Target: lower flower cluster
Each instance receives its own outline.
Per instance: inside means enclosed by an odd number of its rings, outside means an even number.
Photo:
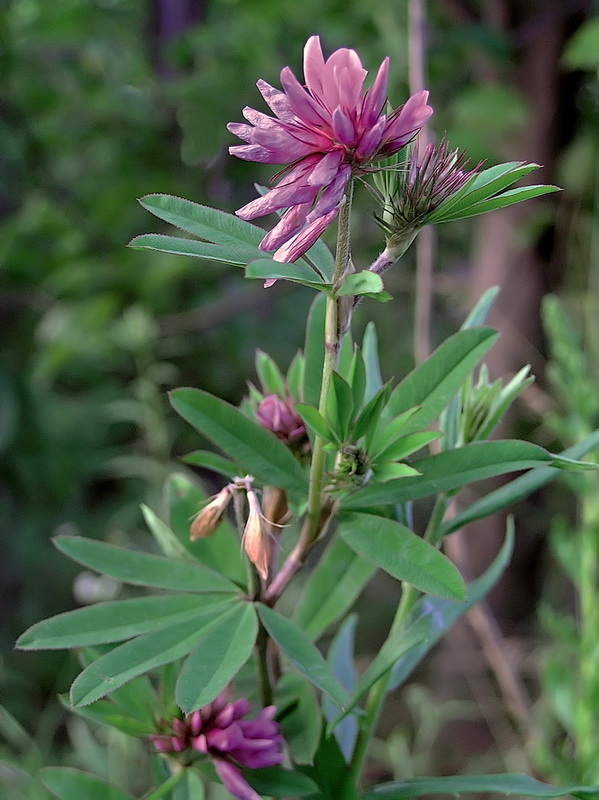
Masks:
[[[210,757],[223,783],[232,795],[240,800],[261,800],[260,796],[251,788],[242,773],[240,766],[253,769],[281,764],[284,759],[284,739],[280,732],[279,725],[273,718],[276,710],[275,705],[264,708],[255,719],[243,719],[250,711],[250,703],[244,698],[230,703],[229,695],[226,691],[208,705],[192,713],[184,719],[176,718],[171,722],[169,731],[151,736],[155,747],[161,753],[180,753],[190,749]]]

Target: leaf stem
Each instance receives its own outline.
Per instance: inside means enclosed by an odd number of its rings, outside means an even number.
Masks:
[[[184,767],[179,767],[179,769],[157,789],[149,795],[145,795],[142,800],[158,800],[166,795],[173,787],[177,785],[184,775],[185,775],[186,771]]]

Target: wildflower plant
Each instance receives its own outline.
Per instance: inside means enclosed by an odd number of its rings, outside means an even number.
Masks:
[[[198,388],[177,388],[169,395],[174,409],[220,452],[198,449],[184,459],[223,477],[224,489],[207,499],[187,473],[172,475],[166,486],[165,519],[144,506],[144,516],[161,554],[136,551],[81,537],[57,536],[55,546],[79,564],[149,593],[72,611],[38,623],[19,638],[22,649],[77,648],[83,667],[64,701],[79,715],[146,739],[161,778],[146,800],[166,797],[201,799],[204,783],[221,782],[239,800],[300,796],[323,800],[392,799],[461,792],[590,797],[599,787],[553,787],[525,775],[418,778],[365,787],[364,766],[387,694],[398,689],[449,627],[493,587],[509,560],[513,536],[510,524],[500,553],[485,573],[468,585],[442,550],[443,538],[473,520],[484,518],[553,479],[559,471],[595,468],[578,460],[599,443],[597,430],[558,456],[523,440],[487,440],[502,415],[529,379],[525,370],[507,385],[490,382],[483,366],[476,382],[471,375],[499,335],[484,323],[495,293],[485,294],[460,331],[441,344],[427,360],[397,382],[381,380],[375,328],[369,323],[361,343],[351,337],[351,311],[362,298],[389,301],[382,277],[423,226],[487,212],[555,189],[547,186],[507,187],[536,168],[533,164],[514,163],[472,168],[446,142],[420,150],[414,139],[432,111],[424,91],[395,108],[387,107],[388,58],[383,61],[370,88],[364,91],[366,73],[355,50],[340,49],[325,60],[318,37],[310,37],[304,51],[304,85],[286,67],[281,74],[282,92],[261,81],[257,84],[274,117],[246,107],[247,124],[232,123],[228,129],[246,143],[230,148],[234,156],[283,166],[271,189],[232,215],[176,197],[151,194],[140,202],[153,214],[188,234],[185,238],[148,233],[130,243],[141,250],[158,250],[240,266],[250,280],[295,282],[312,288],[316,295],[306,325],[305,343],[284,374],[266,353],[257,353],[258,384],[238,408]],[[390,574],[402,588],[394,620],[379,653],[358,678],[353,659],[356,619],[349,611],[377,569]],[[349,242],[353,185],[367,183],[380,205],[376,213],[386,238],[381,255],[369,266],[354,265]],[[91,785],[98,796],[131,797],[86,772],[49,768],[42,773],[45,784],[59,799],[78,800]],[[527,473],[448,517],[454,495],[470,483],[519,470]],[[436,498],[424,531],[414,529],[412,506],[423,498]],[[283,214],[269,233],[247,221],[276,210]],[[337,244],[334,257],[319,236],[336,222]],[[293,607],[279,602],[296,580],[304,587]]]

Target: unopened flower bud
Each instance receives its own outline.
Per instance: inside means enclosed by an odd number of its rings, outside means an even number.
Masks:
[[[228,484],[200,511],[191,524],[190,533],[190,537],[191,541],[207,537],[214,533],[218,526],[221,522],[231,499],[231,490]]]
[[[243,534],[243,542],[244,548],[249,558],[263,579],[267,579],[273,551],[273,540],[262,512],[255,491],[248,491],[247,496],[249,511],[247,522]]]
[[[305,437],[306,431],[303,421],[294,408],[291,400],[283,400],[278,395],[272,394],[266,396],[256,410],[256,414],[263,427],[272,432],[282,441],[288,444],[294,443]]]
[[[268,485],[264,487],[262,496],[263,512],[264,516],[271,526],[277,527],[285,524],[290,515],[287,495],[286,491],[274,486]]]

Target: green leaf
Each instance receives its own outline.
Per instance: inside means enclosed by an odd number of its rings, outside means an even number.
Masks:
[[[317,751],[313,767],[303,767],[302,771],[314,780],[318,786],[320,793],[309,800],[359,800],[359,795],[351,772],[345,760],[335,737],[323,735],[321,742]]]
[[[221,624],[223,618],[230,619],[239,607],[239,601],[231,601],[222,606],[220,614],[216,614],[211,607],[199,612],[196,618],[160,631],[145,634],[120,645],[102,656],[88,666],[77,678],[71,686],[70,695],[71,703],[76,706],[84,706],[102,697],[136,677],[187,655],[200,641],[206,637],[214,626]]]
[[[338,443],[338,439],[332,431],[323,416],[319,413],[317,409],[303,404],[296,404],[295,409],[309,428],[316,434],[328,442]]]
[[[311,248],[307,252],[301,260],[314,265],[320,272],[326,281],[332,283],[335,266],[335,260],[330,250],[320,237]]]
[[[330,667],[321,654],[302,629],[295,623],[262,604],[257,604],[257,609],[264,626],[271,637],[295,667],[312,683],[331,697],[338,705],[343,706],[347,699],[347,695],[336,679]]]
[[[133,796],[96,776],[76,769],[65,767],[46,767],[39,772],[45,787],[54,795],[61,800],[134,800]]]
[[[186,475],[175,473],[167,479],[165,489],[170,525],[179,539],[192,555],[206,566],[224,575],[244,588],[247,580],[247,574],[239,544],[239,537],[227,519],[223,519],[217,529],[211,536],[191,542],[189,530],[191,522],[200,509],[206,504],[207,498],[205,493]]]
[[[513,205],[528,199],[554,192],[561,191],[559,187],[551,185],[533,185],[509,190],[496,197],[494,197],[466,208],[460,212],[450,213],[441,221],[453,221],[468,218],[477,215]]]
[[[335,370],[332,375],[331,388],[328,396],[327,413],[329,424],[335,433],[339,442],[346,442],[348,438],[354,410],[353,395],[350,385]]]
[[[526,497],[561,474],[562,470],[552,466],[538,467],[491,492],[462,511],[451,519],[445,521],[441,527],[442,535],[447,535],[474,521],[489,516],[506,507]],[[563,451],[561,457],[577,459],[599,447],[599,428],[583,441]]]
[[[352,389],[353,404],[355,409],[359,409],[364,398],[366,387],[366,370],[363,357],[357,346],[354,346],[354,350],[347,377],[348,382]]]
[[[311,778],[297,771],[288,770],[281,767],[268,767],[270,768],[248,769],[244,770],[244,776],[252,788],[263,796],[292,797],[308,795],[312,795],[318,788]]]
[[[475,442],[453,450],[440,453],[415,462],[414,466],[421,472],[420,476],[403,478],[380,485],[372,484],[358,490],[343,500],[343,508],[363,508],[404,502],[447,491],[454,491],[470,483],[487,478],[552,462],[553,456],[542,448],[527,442],[516,440],[498,440],[487,442]]]
[[[360,678],[351,693],[348,704],[329,725],[329,730],[333,729],[345,719],[357,706],[362,698],[380,677],[389,671],[399,659],[423,641],[426,637],[425,628],[419,630],[416,625],[407,630],[398,631],[388,638],[366,671]]]
[[[276,688],[275,702],[278,710],[277,717],[283,735],[296,764],[307,764],[312,763],[321,735],[322,723],[319,702],[311,683],[295,673],[287,672],[279,681]]]
[[[345,277],[342,287],[335,293],[339,296],[354,296],[374,294],[380,293],[384,291],[383,281],[379,274],[366,270],[349,274]]]
[[[362,353],[364,361],[366,374],[366,385],[364,398],[367,402],[382,388],[383,384],[380,368],[378,353],[378,344],[376,330],[375,326],[373,322],[369,322],[366,327],[362,344]]]
[[[318,289],[324,292],[332,291],[332,284],[324,283],[318,274],[308,266],[297,262],[287,264],[262,257],[249,263],[246,268],[245,275],[247,279],[276,280],[285,280]]]
[[[74,536],[59,536],[52,539],[55,546],[63,553],[84,566],[110,576],[125,583],[182,592],[217,593],[239,593],[239,588],[226,578],[198,563],[169,559],[159,556],[126,549],[95,540]]]
[[[354,646],[355,632],[358,619],[356,614],[352,614],[345,619],[332,641],[327,654],[327,659],[340,683],[347,692],[351,693],[356,685],[357,677],[354,662]],[[325,696],[323,704],[323,710],[332,733],[337,741],[345,759],[349,764],[355,745],[359,728],[357,720],[355,715],[348,715],[342,721],[331,724],[338,714],[338,710]]]
[[[357,441],[364,436],[366,440],[366,445],[367,451],[371,446],[371,441],[376,432],[379,425],[380,417],[383,412],[390,395],[390,388],[389,384],[385,384],[366,404],[362,409],[356,420],[353,430],[353,440]]]
[[[496,298],[500,291],[500,286],[489,287],[483,294],[462,325],[460,329],[465,330],[484,325],[492,308]]]
[[[498,337],[497,331],[489,328],[478,328],[459,332],[448,339],[425,361],[404,378],[392,393],[387,406],[387,413],[393,417],[415,406],[421,406],[420,410],[410,419],[403,431],[404,435],[427,428],[439,415],[452,398],[471,371],[492,346]]]
[[[393,670],[389,686],[389,692],[405,682],[425,656],[455,622],[486,595],[499,579],[509,561],[513,549],[514,537],[513,521],[508,517],[506,538],[498,555],[484,574],[467,586],[467,601],[460,604],[448,600],[427,596],[423,596],[417,600],[409,616],[404,629],[407,632],[416,629],[425,636],[424,641],[412,649],[397,662]]]
[[[430,544],[413,533],[406,527],[395,521],[370,514],[343,512],[339,518],[340,533],[346,543],[360,555],[369,560],[396,578],[414,585],[422,591],[455,600],[466,600],[466,589],[459,571],[446,557]]]
[[[59,699],[65,710],[91,722],[108,726],[132,736],[146,736],[155,732],[155,721],[150,714],[149,721],[145,722],[123,713],[114,702],[107,700],[98,700],[86,707],[78,708],[72,708],[67,695],[60,695]]]
[[[594,798],[599,792],[599,786],[589,787],[574,786],[558,787],[545,784],[525,774],[499,774],[501,775],[463,776],[452,776],[437,778],[419,778],[385,784],[374,787],[363,795],[363,800],[376,800],[381,797],[390,800],[404,800],[410,798],[440,794],[449,794],[456,796],[460,793],[495,793],[507,795],[513,794],[530,797],[550,798],[571,795],[577,798]]]
[[[296,498],[307,490],[307,475],[289,449],[271,433],[249,419],[236,408],[222,400],[199,389],[180,388],[170,392],[171,404],[180,415],[242,465],[246,471],[262,481],[288,490],[291,495]]]
[[[406,457],[421,449],[421,448],[438,439],[443,434],[437,431],[422,431],[403,436],[390,443],[387,447],[372,457],[377,461],[397,461]]]
[[[295,621],[312,639],[318,640],[328,627],[341,618],[357,599],[364,587],[376,571],[376,567],[356,553],[340,539],[336,537],[330,543],[314,569],[309,576],[294,614]]]
[[[318,407],[319,403],[324,361],[324,336],[326,299],[324,295],[318,295],[312,303],[307,321],[305,345],[304,349],[305,357],[304,388],[303,399],[304,403],[311,406]]]
[[[219,245],[195,240],[159,234],[145,234],[136,237],[130,241],[128,246],[134,249],[147,249],[177,255],[189,256],[229,264],[235,266],[245,266],[248,262],[256,257],[256,253],[253,248],[240,245]]]
[[[568,39],[562,58],[564,64],[571,69],[588,70],[596,70],[599,66],[599,15],[595,14],[585,21]]]
[[[250,603],[235,607],[230,613],[221,616],[218,622],[213,625],[197,647],[189,656],[180,674],[176,689],[176,701],[185,713],[189,713],[212,702],[229,683],[250,657],[254,646],[258,630],[258,624],[255,611]]]
[[[227,601],[220,595],[210,598],[192,594],[178,594],[100,603],[60,614],[35,624],[21,635],[16,645],[19,649],[29,650],[48,649],[64,649],[122,641],[147,632],[160,630],[194,618],[209,605],[217,611]]]
[[[142,503],[141,508],[144,519],[163,555],[171,559],[193,559],[187,548],[180,541],[171,529],[148,507]]]
[[[228,478],[231,478],[239,474],[240,470],[238,466],[233,461],[208,450],[195,450],[181,457],[181,459],[184,463],[211,470]]]
[[[284,399],[287,389],[285,380],[280,370],[275,362],[268,354],[260,350],[256,350],[255,365],[257,374],[261,384],[262,389],[265,394],[275,394]]]
[[[201,239],[221,245],[230,246],[249,245],[255,252],[254,258],[263,256],[258,246],[264,235],[264,231],[258,227],[242,220],[236,216],[174,196],[161,194],[153,194],[143,197],[139,202],[143,207],[159,218]]]
[[[405,477],[422,475],[419,470],[404,463],[392,462],[381,462],[372,465],[373,478],[378,482],[385,482],[396,479]]]
[[[301,352],[297,352],[290,365],[287,372],[286,380],[292,399],[296,402],[301,402],[303,399],[303,388],[304,382],[305,360]]]

